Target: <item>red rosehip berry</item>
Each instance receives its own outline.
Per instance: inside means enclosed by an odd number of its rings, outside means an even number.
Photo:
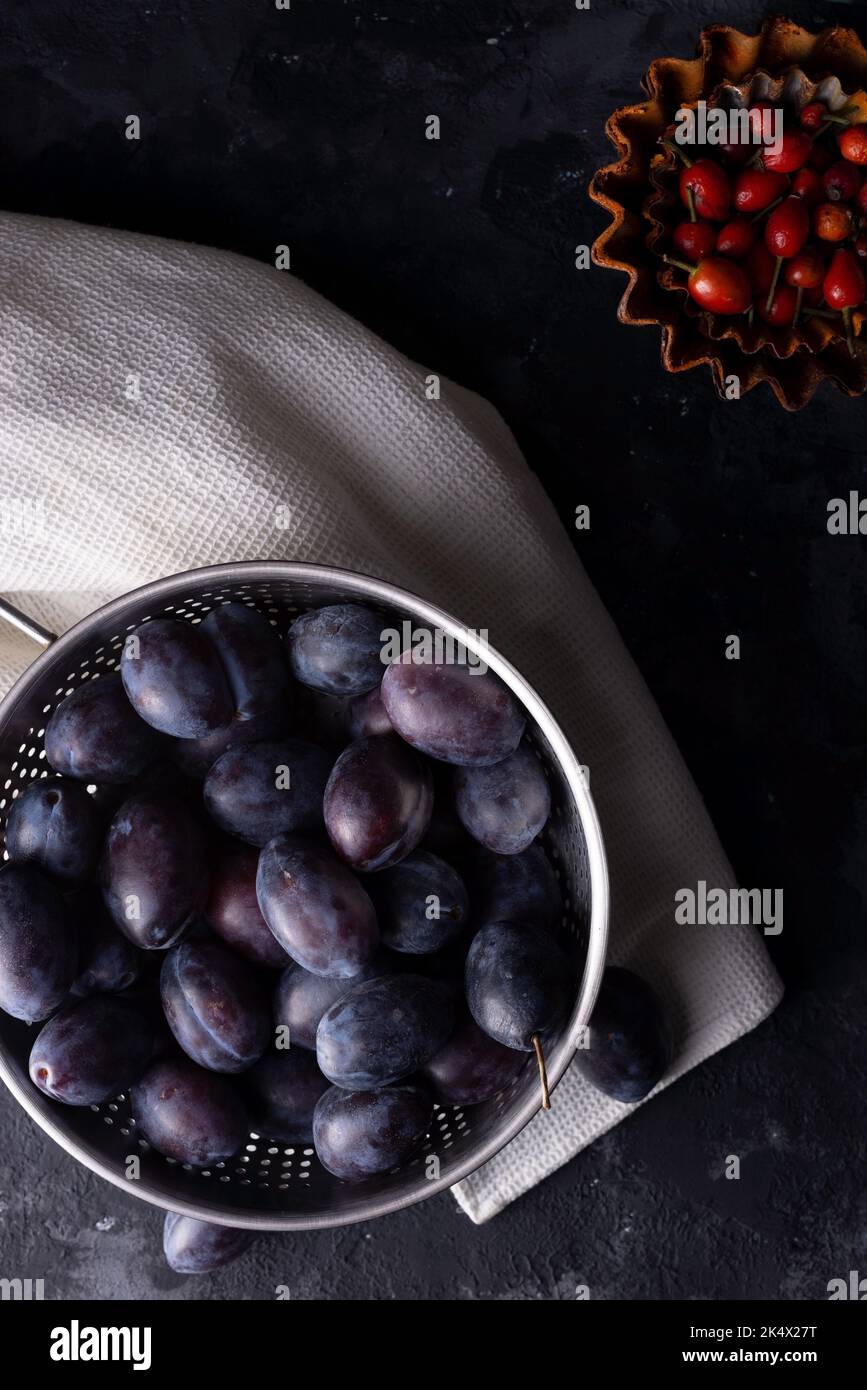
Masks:
[[[821,288],[826,268],[824,259],[816,247],[806,247],[794,257],[787,261],[784,269],[783,276],[787,286],[796,290],[796,300],[793,324],[797,324],[800,318],[803,300],[806,295],[810,304],[821,300]]]
[[[706,257],[696,265],[691,265],[670,257],[663,257],[667,262],[688,272],[687,290],[694,301],[707,311],[722,315],[734,315],[745,312],[752,300],[752,291],[747,275],[741,267],[731,260],[715,255]]]
[[[791,184],[792,193],[802,198],[808,207],[812,207],[825,200],[824,188],[822,178],[819,172],[813,168],[805,166],[795,174]]]
[[[726,223],[720,230],[716,242],[716,249],[719,254],[738,259],[744,258],[752,248],[756,239],[756,227],[747,219],[740,216]]]
[[[737,212],[745,214],[761,212],[787,191],[788,181],[784,175],[750,168],[738,174],[734,188],[734,204]]]
[[[861,174],[855,165],[845,160],[840,160],[831,165],[824,172],[822,179],[823,186],[827,200],[833,202],[847,202],[855,198],[860,188],[862,180]]]
[[[753,152],[750,144],[738,142],[723,142],[718,147],[721,156],[729,163],[733,165],[740,165],[746,162]]]
[[[833,256],[823,282],[823,296],[832,309],[850,310],[863,303],[867,289],[867,278],[856,256],[850,251],[843,249],[837,249]]]
[[[792,194],[772,211],[765,226],[765,243],[770,253],[780,259],[794,257],[803,247],[809,234],[810,220],[808,211],[802,199]]]
[[[833,242],[843,241],[850,235],[853,228],[852,215],[848,207],[839,203],[824,202],[818,205],[813,211],[813,228],[817,237],[824,241]]]
[[[841,132],[838,141],[840,151],[845,159],[859,166],[867,165],[867,123],[852,124]]]
[[[752,291],[746,274],[737,264],[723,257],[712,256],[706,258],[691,272],[688,283],[689,294],[703,308],[719,315],[734,315],[745,312],[752,300]]]
[[[672,235],[673,243],[679,254],[694,262],[712,253],[716,247],[717,237],[716,229],[711,223],[703,221],[684,221],[675,228]]]
[[[768,251],[762,240],[756,243],[748,255],[746,262],[746,269],[757,296],[766,296],[772,284],[775,265],[775,259]]]
[[[867,279],[857,256],[851,250],[837,249],[834,253],[823,283],[824,298],[829,306],[842,312],[850,355],[855,356],[855,348],[851,312],[863,303],[867,292]]]
[[[771,315],[780,272],[784,259],[789,259],[801,251],[809,235],[810,225],[809,212],[803,200],[792,194],[773,210],[768,219],[765,229],[765,243],[769,252],[776,257],[774,273],[766,304],[767,314]],[[793,317],[797,309],[793,304]],[[769,322],[778,322],[768,317]]]
[[[786,174],[795,172],[804,165],[812,152],[813,143],[806,131],[795,129],[785,130],[776,147],[766,146],[762,159],[765,170]]]
[[[788,261],[784,271],[785,282],[790,286],[803,289],[813,289],[822,285],[826,269],[824,259],[816,248],[805,248]]]
[[[680,174],[679,185],[681,201],[700,216],[712,221],[725,221],[728,215],[730,199],[730,189],[728,179],[721,165],[709,159],[699,159],[689,167],[683,169]]]
[[[773,327],[790,327],[793,323],[799,307],[796,290],[787,286],[782,286],[777,289],[772,301],[768,303],[762,302],[758,305],[758,311],[763,320]]]
[[[799,122],[802,128],[811,133],[815,132],[823,123],[827,115],[827,108],[823,102],[814,101],[803,107],[799,115]]]
[[[768,100],[763,99],[756,102],[749,108],[748,119],[752,141],[757,144],[764,143],[764,113],[774,111],[773,104]]]

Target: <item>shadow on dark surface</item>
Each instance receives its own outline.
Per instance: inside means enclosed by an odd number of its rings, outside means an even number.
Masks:
[[[790,991],[779,1013],[747,1040],[701,1067],[484,1229],[473,1229],[445,1197],[370,1227],[262,1242],[246,1262],[213,1279],[185,1282],[162,1267],[158,1215],[79,1170],[1,1098],[6,1130],[0,1185],[4,1272],[45,1278],[47,1297],[269,1297],[284,1283],[295,1297],[571,1299],[582,1282],[595,1298],[816,1298],[864,1257],[864,854],[867,754],[867,576],[859,538],[827,534],[828,501],[865,485],[864,407],[825,387],[802,415],[787,416],[763,387],[738,402],[720,402],[704,369],[671,378],[660,369],[657,330],[623,328],[614,317],[623,277],[573,268],[574,246],[593,241],[606,220],[585,194],[591,173],[610,156],[602,126],[613,107],[640,97],[639,78],[654,56],[691,53],[701,24],[725,20],[751,30],[764,12],[763,4],[601,3],[579,13],[567,3],[294,3],[291,9],[189,0],[120,8],[104,0],[17,0],[0,21],[0,131],[5,207],[218,245],[271,262],[279,243],[291,246],[293,272],[415,358],[484,394],[502,411],[569,528],[578,503],[591,506],[591,529],[572,537],[683,750],[743,883],[786,889],[785,931],[769,943]],[[858,22],[858,6],[789,4],[788,13],[810,25]],[[742,1156],[741,1182],[722,1176],[727,1154]],[[724,660],[725,637],[741,635],[741,661]],[[122,136],[128,114],[141,118],[141,141]],[[440,142],[425,140],[425,118],[440,117]]]

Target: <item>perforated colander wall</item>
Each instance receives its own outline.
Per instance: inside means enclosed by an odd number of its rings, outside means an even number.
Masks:
[[[208,1219],[274,1228],[343,1223],[376,1215],[420,1199],[466,1176],[521,1128],[538,1106],[538,1078],[530,1063],[503,1093],[481,1106],[437,1110],[421,1152],[399,1170],[357,1186],[339,1182],[321,1167],[311,1147],[283,1144],[254,1131],[234,1158],[202,1172],[161,1157],[137,1134],[126,1094],[106,1104],[79,1111],[53,1102],[34,1089],[27,1076],[27,1060],[35,1030],[0,1013],[0,1073],[27,1109],[62,1145],[102,1175],[147,1200]],[[405,619],[440,626],[461,640],[468,635],[454,620],[407,594],[363,577],[301,565],[265,563],[219,567],[159,581],[107,606],[69,632],[37,660],[0,707],[0,824],[3,834],[10,806],[31,779],[53,775],[45,762],[43,735],[52,711],[74,688],[116,667],[127,632],[155,616],[171,616],[197,624],[215,606],[234,600],[256,607],[282,632],[296,613],[308,607],[352,599],[376,604],[396,627]],[[554,1082],[567,1064],[579,1028],[586,1022],[601,972],[607,917],[607,883],[593,807],[577,782],[575,762],[543,706],[534,720],[535,694],[495,653],[487,658],[527,708],[530,738],[545,765],[552,790],[553,811],[543,838],[561,883],[564,906],[560,932],[574,971],[575,1011],[549,1049],[549,1073]]]

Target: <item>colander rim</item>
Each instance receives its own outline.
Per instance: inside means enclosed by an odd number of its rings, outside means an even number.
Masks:
[[[0,740],[10,717],[60,653],[73,649],[91,630],[127,613],[129,607],[169,599],[180,585],[216,585],[286,581],[326,585],[352,590],[355,596],[404,611],[449,634],[483,659],[516,695],[544,735],[572,797],[585,840],[590,888],[590,913],[586,928],[586,952],[580,988],[569,1020],[546,1059],[551,1092],[566,1071],[592,1011],[605,966],[610,912],[609,878],[601,827],[595,805],[576,755],[554,715],[524,676],[499,652],[452,615],[409,590],[351,569],[299,561],[249,560],[195,568],[147,582],[100,606],[64,632],[36,657],[0,701]],[[261,1231],[337,1228],[397,1212],[456,1185],[480,1169],[518,1135],[540,1109],[539,1093],[531,1088],[524,1103],[508,1122],[501,1123],[444,1177],[422,1180],[416,1188],[395,1196],[379,1192],[349,1212],[312,1211],[308,1213],[232,1210],[230,1214],[166,1193],[148,1179],[131,1180],[103,1158],[99,1150],[65,1128],[57,1110],[6,1057],[6,1048],[0,1041],[0,1078],[27,1113],[65,1152],[116,1187],[157,1207],[216,1224]]]

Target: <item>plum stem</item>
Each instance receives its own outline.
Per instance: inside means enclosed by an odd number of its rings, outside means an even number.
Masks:
[[[533,1033],[532,1041],[538,1065],[540,1080],[542,1100],[542,1109],[550,1110],[551,1106],[546,1067],[539,1033]]]

